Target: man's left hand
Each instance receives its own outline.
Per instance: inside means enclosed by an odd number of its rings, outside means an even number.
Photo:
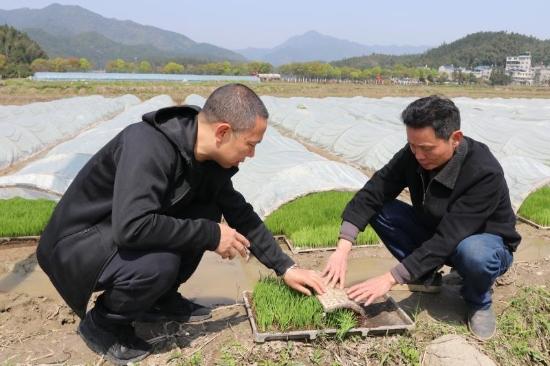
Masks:
[[[355,285],[346,290],[346,292],[349,298],[358,302],[364,302],[365,306],[369,305],[375,301],[378,298],[386,294],[396,282],[390,271],[380,276],[375,277]]]
[[[324,282],[320,275],[316,271],[303,269],[295,267],[297,268],[291,268],[287,270],[283,277],[284,282],[290,287],[308,296],[312,295],[310,288],[314,290],[318,294],[323,294],[325,291]]]

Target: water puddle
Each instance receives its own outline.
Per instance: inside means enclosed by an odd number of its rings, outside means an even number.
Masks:
[[[517,261],[528,261],[537,260],[550,257],[550,243],[548,239],[538,238],[524,238],[520,244],[517,250],[514,255],[514,259]]]

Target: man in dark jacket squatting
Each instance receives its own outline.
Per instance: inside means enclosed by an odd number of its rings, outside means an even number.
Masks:
[[[38,261],[66,302],[82,320],[77,331],[91,349],[117,364],[141,360],[150,354],[151,346],[135,334],[132,321],[198,321],[211,317],[210,310],[186,299],[179,294],[178,287],[192,275],[206,250],[214,251],[223,258],[233,259],[237,255],[246,256],[249,250],[260,262],[280,275],[289,286],[310,296],[310,288],[319,293],[324,292],[322,280],[315,272],[297,268],[289,257],[283,253],[252,207],[232,185],[231,178],[237,171],[237,166],[248,157],[253,157],[256,145],[260,143],[267,127],[268,112],[259,97],[248,87],[238,84],[228,84],[212,92],[202,109],[192,106],[170,107],[146,114],[141,122],[128,126],[91,158],[78,174],[59,202],[41,238],[37,251]],[[92,309],[86,313],[87,304],[93,291],[103,291]],[[222,214],[228,224],[220,224]]]
[[[436,96],[417,99],[402,112],[408,143],[381,169],[357,193],[344,210],[337,250],[331,255],[323,272],[328,283],[344,285],[348,254],[358,233],[370,223],[391,253],[401,262],[387,273],[350,287],[346,292],[351,299],[369,304],[386,293],[396,284],[406,285],[412,291],[437,292],[441,285],[441,275],[437,270],[444,264],[454,267],[463,280],[461,293],[468,307],[467,318],[469,329],[478,339],[485,340],[491,338],[496,330],[496,320],[492,307],[491,288],[496,278],[506,272],[513,260],[513,254],[522,239],[515,229],[515,218],[502,168],[486,145],[464,136],[460,129],[460,112],[452,101]],[[409,189],[412,206],[395,199],[405,187]]]

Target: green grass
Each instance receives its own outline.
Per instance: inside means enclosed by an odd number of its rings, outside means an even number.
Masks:
[[[522,204],[518,212],[519,215],[536,223],[542,226],[550,226],[550,186],[546,186],[530,194]]]
[[[265,222],[268,228],[276,235],[285,235],[293,242],[294,246],[302,248],[334,247],[337,243],[340,225],[342,220],[341,215],[346,205],[353,198],[354,192],[337,192],[332,191],[311,194],[297,199],[282,206],[266,218]],[[379,243],[380,239],[369,225],[364,232],[360,233],[357,239],[358,245]]]
[[[30,200],[19,198],[4,200],[0,200],[0,237],[32,236],[41,234],[51,215],[56,204],[56,202],[42,199],[38,200]]]
[[[508,306],[498,318],[498,336],[489,342],[488,346],[494,353],[498,362],[503,365],[550,365],[550,290],[543,287],[527,287],[521,289],[510,302]]]
[[[356,315],[351,310],[339,310],[325,315],[321,304],[314,296],[306,296],[291,289],[283,283],[281,279],[270,277],[264,277],[257,283],[252,294],[253,300],[253,305],[259,330],[263,332],[273,332],[278,331],[283,332],[295,330],[304,330],[334,328],[338,328],[337,338],[342,339],[349,330],[357,325]]]

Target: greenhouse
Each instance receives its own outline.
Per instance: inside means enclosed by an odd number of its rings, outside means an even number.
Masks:
[[[405,128],[400,119],[401,112],[414,98],[385,98],[377,99],[360,97],[350,98],[288,98],[262,97],[270,112],[270,122],[301,140],[306,141],[337,155],[352,164],[375,171],[385,165],[397,151],[406,144]],[[462,129],[465,134],[488,145],[503,167],[510,191],[513,207],[517,211],[525,198],[532,192],[541,187],[550,183],[550,107],[546,101],[541,99],[481,99],[457,98],[453,99],[461,111]]]
[[[285,137],[270,127],[257,149],[255,158],[247,160],[241,167],[240,171],[233,179],[236,189],[240,191],[253,206],[258,214],[263,218],[284,203],[312,192],[336,190],[356,191],[366,183],[367,177],[355,168],[329,160],[309,151],[296,141]],[[20,196],[31,198],[43,198],[58,199],[63,193],[79,171],[94,153],[126,126],[141,119],[143,113],[174,104],[168,96],[158,96],[128,109],[114,118],[82,133],[72,140],[60,144],[51,149],[44,158],[32,162],[16,173],[0,177],[0,197],[5,198]],[[205,98],[193,95],[188,98],[187,103],[202,105]]]
[[[367,177],[358,170],[344,164],[332,161],[309,151],[301,144],[289,138],[283,136],[273,128],[269,127],[261,143],[257,146],[255,157],[247,160],[240,166],[240,170],[233,179],[234,185],[252,205],[260,216],[264,218],[283,204],[308,193],[334,190],[341,191],[355,191],[361,188],[367,181]],[[196,95],[190,95],[185,102],[189,104],[203,106],[205,99]]]
[[[98,122],[107,120],[120,113],[129,107],[138,104],[140,99],[131,95],[113,98],[108,98],[97,96],[77,97],[57,100],[49,102],[40,102],[22,106],[0,106],[0,169],[6,168],[20,160],[26,159],[39,152],[64,140],[72,137],[80,131]]]
[[[254,159],[248,159],[234,178],[235,187],[245,196],[263,219],[285,203],[314,192],[335,191],[356,191],[364,185],[368,178],[353,166],[375,171],[384,165],[407,142],[400,114],[412,98],[281,98],[267,96],[263,99],[270,113],[270,125]],[[94,153],[128,124],[139,121],[143,113],[175,104],[169,96],[158,96],[139,104],[135,96],[127,95],[111,99],[98,96],[72,98],[23,106],[5,106],[0,108],[0,124],[10,120],[9,128],[4,126],[0,154],[3,166],[48,149],[41,158],[32,161],[15,173],[0,177],[0,197],[59,198],[82,167]],[[509,187],[513,206],[516,212],[529,194],[550,183],[550,108],[540,99],[481,99],[455,98],[461,111],[464,133],[488,144],[502,164]],[[348,164],[332,161],[308,150],[299,141],[306,141],[343,158]],[[202,105],[206,99],[197,95],[189,95],[185,102],[189,104]],[[291,133],[297,140],[282,136],[282,132]]]
[[[57,199],[62,195],[79,171],[83,167],[93,154],[125,127],[130,124],[141,120],[143,114],[152,110],[175,104],[169,96],[158,96],[144,102],[130,107],[115,117],[81,133],[73,139],[62,143],[54,147],[42,158],[31,162],[16,173],[0,177],[0,198],[8,198],[16,196],[28,198],[42,198]],[[122,98],[129,99],[138,99],[132,96]],[[59,110],[60,114],[65,110]]]

